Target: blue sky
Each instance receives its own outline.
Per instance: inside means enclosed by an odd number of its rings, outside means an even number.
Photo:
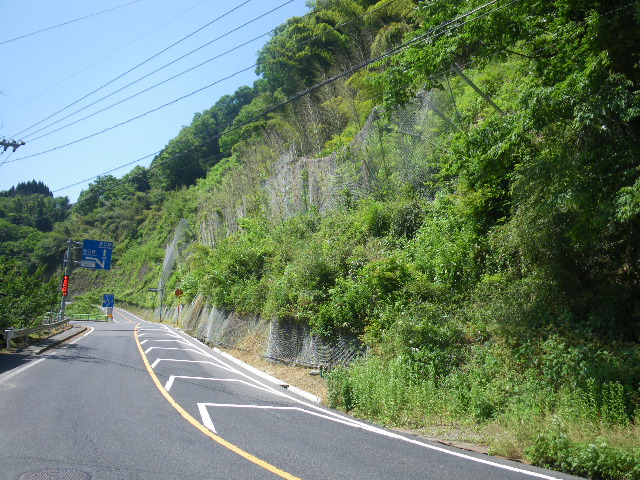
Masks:
[[[73,203],[94,177],[126,164],[132,164],[110,173],[119,178],[137,165],[148,166],[156,153],[192,121],[194,114],[209,108],[223,95],[233,93],[240,85],[251,85],[256,78],[253,67],[224,81],[229,76],[254,65],[257,52],[270,37],[266,34],[292,16],[304,15],[308,10],[303,0],[103,0],[90,2],[78,0],[0,0],[0,12],[4,21],[0,34],[0,56],[3,60],[3,73],[0,77],[0,138],[26,142],[13,153],[11,148],[0,154],[0,190],[5,190],[22,181],[41,180],[58,196],[68,196]],[[153,86],[204,62],[208,62],[159,86]],[[199,48],[181,60],[177,59]]]

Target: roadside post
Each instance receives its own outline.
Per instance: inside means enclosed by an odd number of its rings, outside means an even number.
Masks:
[[[159,320],[161,324],[162,322],[162,302],[163,290],[162,286],[157,288],[148,288],[149,293],[150,292],[158,292],[160,297],[159,312]]]
[[[178,300],[178,313],[177,317],[176,326],[178,326],[180,322],[181,297],[184,293],[180,288],[176,289],[174,293]]]

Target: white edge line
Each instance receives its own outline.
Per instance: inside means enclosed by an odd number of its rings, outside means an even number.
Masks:
[[[0,376],[0,383],[3,383],[8,380],[30,368],[46,359],[46,357],[44,357],[29,363],[28,364],[2,376]]]
[[[88,331],[69,342],[66,344],[74,344],[80,340],[81,339],[87,336],[93,332],[94,330],[94,328],[89,326],[88,329]]]
[[[53,350],[50,350],[45,356],[29,363],[17,369],[5,374],[0,375],[0,383],[3,383],[9,380],[15,376],[23,372],[41,362],[46,360],[47,356],[53,353]],[[89,330],[85,333],[83,335],[79,336],[71,341],[67,342],[67,345],[75,343],[84,337],[88,335],[94,331],[94,327],[88,327]]]
[[[548,480],[559,480],[559,478],[506,465],[482,458],[476,457],[453,450],[450,450],[425,443],[376,427],[371,426],[362,422],[345,417],[335,412],[323,410],[327,414],[342,419],[352,425],[387,437],[396,439],[420,446],[425,448],[490,466],[505,470],[517,472],[525,475]],[[278,384],[280,381],[269,375],[257,369],[214,347],[213,351],[223,356],[229,360],[251,371],[256,370],[255,374],[266,379],[275,379]],[[213,424],[206,410],[206,404],[197,404],[203,419],[203,424],[213,432],[217,433]],[[321,409],[316,405],[310,404],[306,404],[295,398],[275,390],[272,390],[279,395],[285,397],[314,409]],[[194,345],[191,345],[201,351],[199,353],[212,358],[216,358]],[[173,348],[151,347],[148,351],[155,348],[170,350],[180,349],[178,348]],[[205,345],[197,339],[186,335],[206,348],[210,348]],[[268,385],[263,385],[264,388],[270,389]]]
[[[251,408],[255,409],[284,410],[297,411],[347,425],[348,426],[360,428],[367,431],[391,438],[400,440],[428,449],[436,451],[493,467],[547,480],[560,480],[559,478],[540,473],[527,470],[520,468],[498,463],[484,458],[480,458],[456,451],[421,442],[380,428],[357,421],[351,422],[341,419],[332,417],[328,415],[315,412],[298,407],[283,407],[264,405],[237,405],[229,404],[197,403],[203,422],[201,422],[215,433],[215,428],[208,412],[207,407]]]

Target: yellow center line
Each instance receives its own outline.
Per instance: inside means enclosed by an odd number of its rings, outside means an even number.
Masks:
[[[158,379],[149,362],[141,346],[138,336],[138,329],[139,323],[137,323],[134,332],[134,336],[139,350],[146,368],[154,383],[160,392],[165,398],[180,414],[185,419],[204,434],[219,444],[239,455],[249,461],[283,478],[290,480],[301,480],[300,478],[286,472],[264,461],[245,451],[215,434],[198,421],[179,405],[167,391]],[[127,320],[131,321],[127,317],[123,315]]]

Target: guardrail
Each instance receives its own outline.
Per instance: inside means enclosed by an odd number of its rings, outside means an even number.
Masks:
[[[53,329],[64,325],[68,323],[69,319],[67,319],[54,323],[38,325],[38,326],[22,329],[6,329],[4,333],[6,341],[6,348],[9,349],[11,345],[11,340],[15,338],[26,336],[48,330],[53,330]]]
[[[79,314],[67,313],[67,315],[70,320],[87,321],[109,321],[109,318],[107,314]]]

